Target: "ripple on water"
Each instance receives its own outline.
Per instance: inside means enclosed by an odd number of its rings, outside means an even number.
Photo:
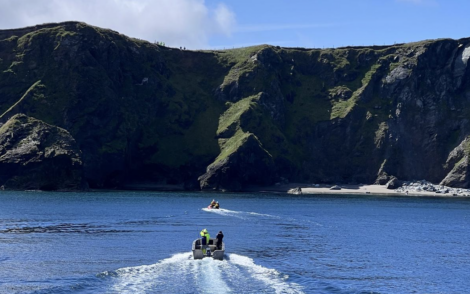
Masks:
[[[61,223],[61,224],[42,226],[29,226],[8,228],[1,230],[0,229],[0,233],[9,234],[21,234],[44,233],[77,233],[92,234],[115,233],[119,233],[136,232],[132,230],[113,229],[103,225],[95,225],[84,223],[79,224],[67,223]]]

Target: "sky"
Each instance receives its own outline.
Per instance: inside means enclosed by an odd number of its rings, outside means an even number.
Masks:
[[[68,21],[81,21],[99,27],[112,29],[128,36],[143,39],[151,42],[160,41],[171,47],[185,47],[189,49],[228,49],[263,44],[285,47],[330,48],[348,46],[387,45],[441,38],[451,38],[456,39],[470,37],[470,0],[0,0],[0,29],[20,28],[44,23]]]

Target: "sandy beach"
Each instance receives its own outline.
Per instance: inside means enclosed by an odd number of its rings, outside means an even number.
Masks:
[[[416,196],[449,197],[467,197],[469,196],[461,195],[455,196],[451,193],[439,193],[428,191],[416,191],[412,189],[407,189],[405,188],[401,191],[397,190],[387,189],[385,185],[339,185],[342,189],[336,190],[329,189],[335,185],[327,184],[309,185],[307,184],[292,183],[288,184],[262,188],[260,192],[284,192],[288,193],[289,190],[297,188],[301,188],[302,194],[339,194],[362,195],[370,195],[397,196]]]
[[[423,190],[417,191],[416,187],[410,186],[394,190],[392,189],[387,189],[385,185],[366,185],[362,184],[354,185],[337,185],[342,188],[338,190],[331,189],[334,184],[317,184],[295,183],[290,183],[286,184],[276,185],[262,187],[258,186],[253,186],[245,188],[242,192],[263,193],[281,193],[298,194],[289,192],[291,190],[301,188],[302,195],[329,194],[369,195],[398,196],[414,196],[437,197],[463,197],[470,198],[470,192],[465,189],[460,193],[456,193],[456,188],[444,187],[448,189],[449,193],[435,193],[437,192]],[[125,190],[137,190],[160,191],[185,191],[183,185],[154,184],[144,183],[126,185]],[[440,185],[434,185],[436,187],[441,187]],[[211,191],[217,193],[221,191]]]
[[[400,193],[395,190],[387,189],[385,185],[340,185],[341,189],[339,190],[329,190],[333,185],[319,185],[319,187],[300,187],[303,194],[360,194],[364,195],[368,194],[379,195],[413,196],[444,196],[433,192],[424,191],[418,192],[415,191],[406,193]]]

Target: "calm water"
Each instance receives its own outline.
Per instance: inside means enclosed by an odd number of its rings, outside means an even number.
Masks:
[[[225,194],[132,192],[54,193],[40,192],[0,192],[0,293],[470,293],[470,199],[327,196],[294,196],[262,194]],[[207,228],[214,238],[219,229],[225,233],[226,253],[224,261],[208,259],[192,260],[191,244],[202,228]],[[222,209],[218,211],[203,209],[213,197],[220,201]]]

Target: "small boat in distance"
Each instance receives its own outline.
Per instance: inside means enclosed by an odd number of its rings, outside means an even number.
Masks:
[[[220,207],[218,201],[216,201],[213,199],[208,207],[208,209],[219,209]]]
[[[195,260],[198,259],[202,259],[206,257],[211,257],[214,259],[223,260],[223,258],[225,250],[225,245],[223,241],[220,249],[217,248],[216,243],[216,239],[213,238],[209,239],[209,245],[206,245],[202,246],[201,244],[201,240],[200,238],[193,241],[192,248],[193,256]]]

